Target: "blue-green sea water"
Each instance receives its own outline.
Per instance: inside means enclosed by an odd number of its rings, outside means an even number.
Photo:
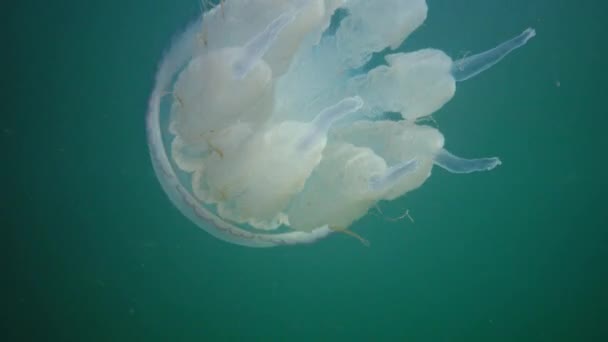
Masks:
[[[346,234],[336,234],[313,245],[268,249],[247,249],[217,240],[184,218],[166,198],[151,167],[144,129],[144,117],[156,67],[172,36],[200,12],[197,0],[161,1],[122,0],[58,1],[24,0],[5,3],[2,15],[5,31],[2,109],[0,125],[2,193],[0,204],[3,248],[1,341],[472,341],[608,341],[608,256],[606,130],[608,126],[606,52],[607,6],[605,1],[525,0],[430,0],[428,21],[403,45],[403,51],[436,46],[455,58],[485,50],[531,26],[537,29],[537,36],[492,69],[458,87],[455,98],[434,115],[450,149],[466,157],[499,155],[504,164],[490,172],[455,176],[437,168],[425,186],[396,201],[380,205],[386,216],[398,216],[408,208],[413,220],[392,221],[370,214],[351,228],[372,242],[368,249]]]

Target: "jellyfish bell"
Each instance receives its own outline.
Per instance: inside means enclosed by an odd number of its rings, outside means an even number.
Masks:
[[[175,40],[160,63],[146,121],[147,135],[154,169],[163,188],[175,206],[202,229],[225,241],[251,247],[262,247],[313,242],[335,232],[345,232],[367,242],[348,228],[380,201],[396,199],[422,186],[436,165],[452,173],[466,173],[490,170],[501,164],[498,158],[465,159],[444,148],[445,138],[438,129],[421,124],[419,120],[438,110],[453,97],[458,82],[467,80],[486,70],[534,36],[536,31],[530,29],[490,50],[454,61],[440,50],[428,49],[404,53],[385,52],[397,48],[427,17],[427,5],[425,0],[227,0],[205,12]],[[364,67],[374,53],[385,53],[386,64],[369,69]],[[384,113],[399,113],[399,120],[385,119]],[[333,15],[339,8],[345,9],[343,19]]]

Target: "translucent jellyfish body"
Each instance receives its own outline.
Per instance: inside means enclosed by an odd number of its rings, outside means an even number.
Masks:
[[[147,117],[147,132],[153,164],[160,183],[176,207],[200,227],[219,238],[232,243],[253,247],[260,247],[313,242],[335,231],[350,232],[348,228],[379,201],[396,199],[421,186],[436,165],[456,174],[490,170],[500,164],[499,158],[466,159],[459,157],[444,149],[444,136],[435,128],[421,124],[419,119],[432,114],[453,97],[457,82],[466,80],[489,68],[536,34],[532,28],[490,50],[455,61],[440,50],[427,49],[406,53],[385,53],[398,47],[427,18],[426,0],[226,0],[207,11],[174,41],[159,67]],[[370,69],[366,66],[374,53],[383,53],[386,63]],[[399,113],[399,120],[386,120],[386,112]]]

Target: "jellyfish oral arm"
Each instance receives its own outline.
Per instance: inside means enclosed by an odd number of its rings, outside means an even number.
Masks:
[[[492,49],[475,55],[463,58],[455,61],[452,68],[452,75],[456,81],[463,81],[471,78],[488,69],[496,64],[508,54],[514,50],[526,44],[528,40],[536,35],[535,29],[528,28],[519,35],[503,43]]]
[[[483,171],[489,171],[501,164],[500,159],[495,157],[487,158],[467,159],[456,156],[443,148],[435,157],[434,164],[452,173],[469,173]]]
[[[384,175],[379,176],[371,178],[369,182],[369,189],[374,192],[382,192],[390,188],[391,186],[415,171],[418,165],[418,161],[416,159],[412,159],[398,164],[388,168]]]
[[[320,137],[325,138],[332,124],[346,115],[358,111],[363,106],[363,102],[361,98],[357,96],[354,97],[346,98],[334,105],[325,109],[318,114],[312,122],[312,127],[309,133],[302,139],[301,139],[299,147],[304,149],[314,143],[314,141]]]
[[[233,65],[233,71],[235,79],[243,79],[268,50],[279,34],[288,24],[294,20],[294,12],[289,12],[283,14],[271,22],[266,29],[251,39],[244,47],[242,53],[243,54]]]

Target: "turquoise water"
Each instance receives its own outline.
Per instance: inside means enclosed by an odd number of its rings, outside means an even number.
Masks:
[[[512,341],[608,341],[608,234],[606,230],[606,129],[608,121],[605,105],[606,3],[598,1],[528,0],[429,0],[429,17],[404,48],[437,47],[456,57],[486,49],[532,25],[539,35],[485,74],[460,85],[454,99],[434,115],[450,149],[465,156],[500,156],[504,164],[492,172],[455,176],[438,169],[422,188],[399,200],[381,205],[385,215],[398,216],[408,208],[414,220],[390,221],[370,214],[352,228],[372,242],[368,249],[348,236],[338,234],[313,245],[259,250],[234,246],[215,239],[186,220],[168,201],[156,179],[150,163],[144,131],[144,114],[157,63],[173,35],[198,13],[197,1],[20,1],[10,5],[2,19],[8,24],[1,129],[0,138],[5,152],[0,173],[5,181],[1,205],[5,247],[3,316],[5,340],[101,341],[300,340]]]

